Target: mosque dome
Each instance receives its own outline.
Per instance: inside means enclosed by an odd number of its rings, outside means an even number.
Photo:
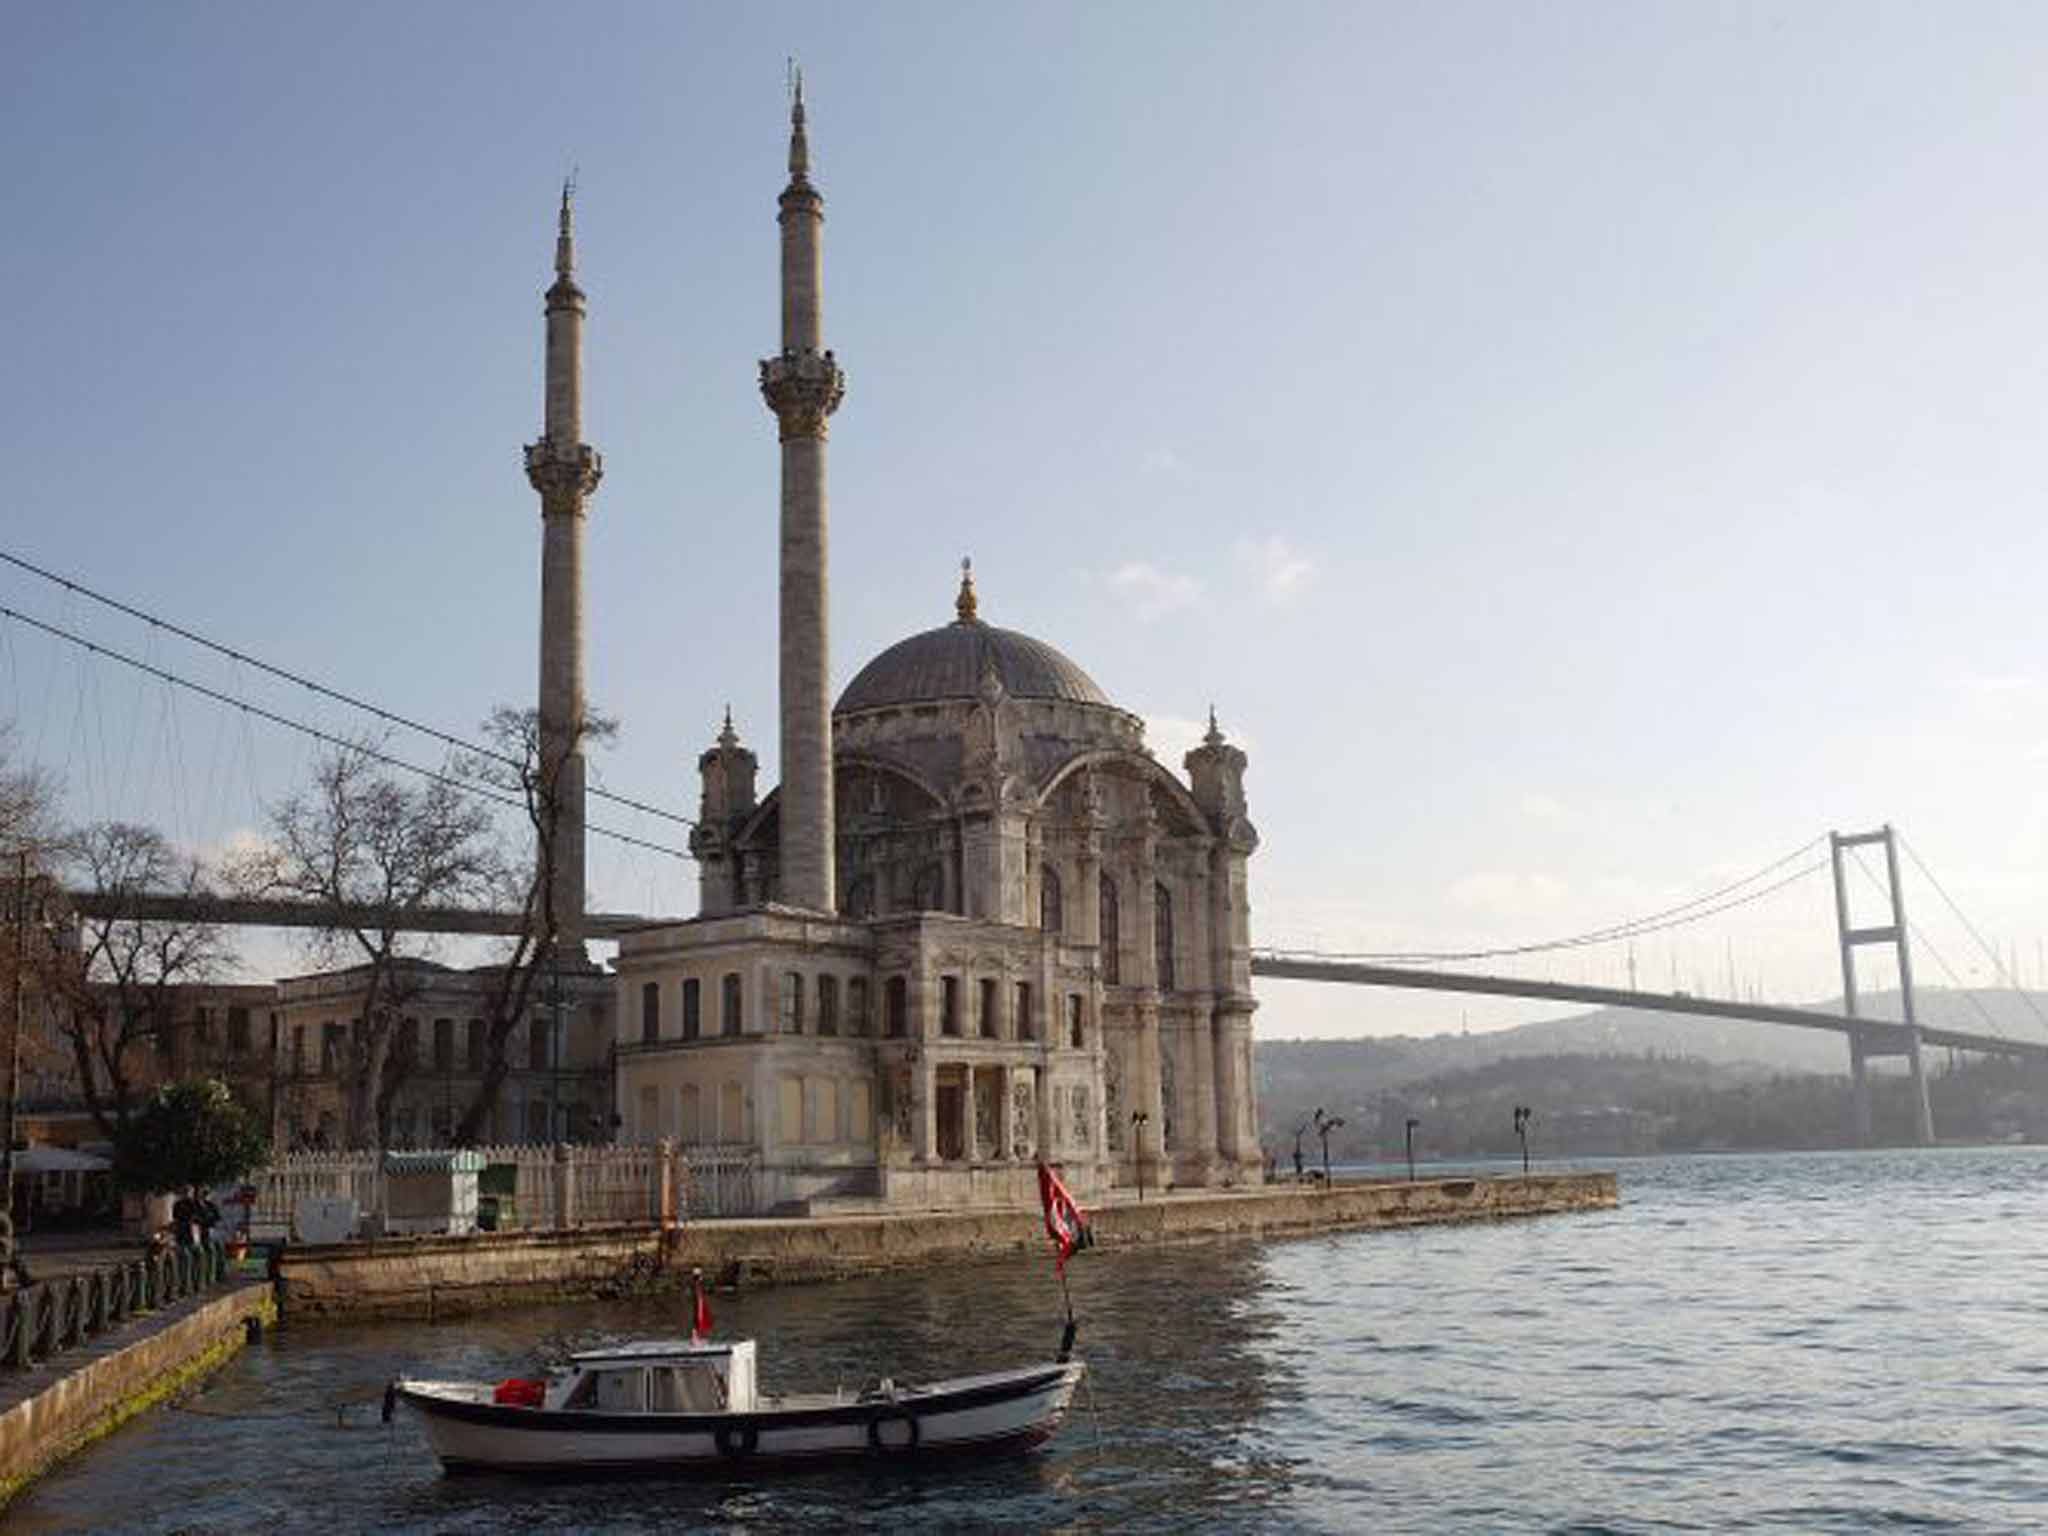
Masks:
[[[964,575],[955,622],[907,638],[881,652],[858,673],[839,698],[833,713],[840,714],[979,696],[985,672],[992,671],[1010,697],[1061,701],[1109,707],[1111,701],[1083,669],[1053,646],[1021,633],[988,625],[977,617],[971,573]]]

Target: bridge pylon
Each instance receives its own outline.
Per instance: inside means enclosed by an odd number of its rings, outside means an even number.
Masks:
[[[1855,960],[1856,948],[1874,944],[1892,944],[1897,960],[1905,1036],[1904,1054],[1908,1057],[1914,1104],[1916,1141],[1921,1145],[1933,1145],[1934,1131],[1921,1032],[1917,1017],[1910,957],[1909,932],[1905,918],[1894,829],[1888,823],[1879,830],[1852,834],[1830,832],[1830,849],[1836,901],[1845,1015],[1860,1017]],[[1851,924],[1843,854],[1862,845],[1882,843],[1886,858],[1886,880],[1892,920],[1886,925],[1858,929]],[[1854,1134],[1858,1146],[1871,1145],[1872,1119],[1867,1059],[1879,1053],[1872,1038],[1853,1032],[1849,1037]]]

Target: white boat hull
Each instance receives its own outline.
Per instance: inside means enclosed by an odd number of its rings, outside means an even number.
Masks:
[[[625,1413],[495,1405],[486,1385],[400,1380],[394,1395],[421,1414],[429,1443],[446,1469],[539,1473],[719,1471],[737,1473],[759,1465],[843,1458],[910,1459],[956,1452],[998,1453],[1027,1448],[1051,1436],[1064,1418],[1085,1367],[1074,1360],[901,1389],[886,1395],[766,1399],[755,1411],[711,1413]]]

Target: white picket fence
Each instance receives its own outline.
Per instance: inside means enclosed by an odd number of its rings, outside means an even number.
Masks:
[[[663,1146],[657,1145],[576,1146],[500,1145],[474,1148],[484,1162],[483,1188],[494,1192],[500,1228],[555,1228],[564,1210],[571,1226],[658,1221],[661,1215]],[[257,1237],[288,1237],[299,1202],[311,1196],[350,1199],[366,1218],[386,1210],[382,1155],[372,1152],[292,1152],[250,1179],[257,1192],[250,1226]],[[687,1218],[758,1215],[761,1187],[755,1150],[747,1145],[705,1144],[674,1147],[677,1215]],[[503,1168],[514,1169],[510,1196],[503,1195]],[[568,1202],[561,1200],[566,1178]]]

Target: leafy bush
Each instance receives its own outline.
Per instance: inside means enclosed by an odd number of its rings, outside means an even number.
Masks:
[[[193,1079],[165,1085],[125,1125],[115,1147],[115,1175],[125,1188],[146,1193],[161,1193],[196,1184],[206,1188],[237,1180],[269,1160],[269,1134],[258,1117],[234,1099],[226,1084],[218,1079]]]

